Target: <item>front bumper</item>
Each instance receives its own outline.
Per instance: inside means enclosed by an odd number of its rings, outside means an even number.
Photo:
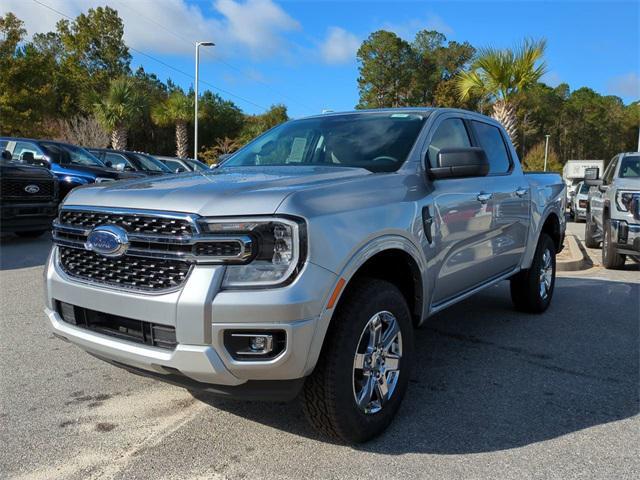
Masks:
[[[46,297],[46,312],[54,333],[94,355],[115,364],[163,378],[172,383],[181,376],[191,382],[232,387],[255,381],[294,380],[307,376],[316,361],[309,362],[310,352],[317,351],[312,346],[318,322],[327,318],[324,308],[325,301],[337,278],[335,274],[321,267],[308,263],[293,283],[285,287],[266,290],[219,290],[225,267],[196,265],[179,291],[152,295],[105,288],[69,279],[57,266],[55,247],[45,269]],[[78,327],[64,321],[56,310],[56,300],[97,311],[175,328],[177,346],[171,350],[130,342]],[[223,334],[227,330],[277,329],[286,331],[286,345],[282,353],[271,360],[235,361],[224,346]]]
[[[615,220],[611,219],[611,237],[615,242],[618,253],[632,255],[640,255],[640,224],[633,224],[623,220]]]
[[[5,232],[35,231],[38,230],[50,230],[52,227],[52,222],[57,214],[57,202],[34,203],[5,203],[0,208],[0,231]]]

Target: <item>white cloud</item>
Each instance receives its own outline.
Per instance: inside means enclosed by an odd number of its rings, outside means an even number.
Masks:
[[[405,22],[397,23],[384,23],[382,28],[393,32],[404,39],[410,41],[414,39],[416,33],[421,30],[435,30],[446,35],[451,35],[454,33],[454,29],[439,16],[431,13],[422,18],[414,18]]]
[[[107,5],[117,10],[125,25],[125,41],[129,46],[148,53],[171,54],[193,54],[193,46],[190,42],[198,40],[210,40],[217,44],[210,52],[225,57],[245,50],[255,57],[264,57],[278,54],[285,42],[283,34],[300,29],[300,24],[271,0],[217,0],[211,4],[217,16],[206,16],[199,4],[188,4],[186,0],[71,0],[42,0],[43,3],[69,16],[74,17],[90,8]],[[12,10],[24,22],[29,34],[54,30],[56,22],[61,19],[60,15],[36,3],[24,0],[2,0],[0,15]]]
[[[640,78],[637,73],[631,72],[626,74],[614,77],[610,79],[607,85],[607,90],[612,94],[622,97],[630,98],[637,101],[640,97]]]
[[[339,27],[330,27],[328,31],[325,39],[320,46],[320,53],[322,58],[326,63],[333,64],[337,64],[350,62],[354,60],[357,51],[360,45],[360,41],[357,36]]]

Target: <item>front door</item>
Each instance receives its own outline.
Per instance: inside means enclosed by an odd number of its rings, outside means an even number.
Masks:
[[[429,279],[434,286],[431,302],[432,306],[440,304],[474,287],[486,279],[486,264],[492,257],[491,229],[493,224],[494,208],[491,181],[485,177],[479,178],[449,179],[432,180],[433,190],[427,198],[427,202],[423,207],[423,215],[430,240],[425,243]],[[467,123],[461,118],[454,116],[446,116],[433,126],[433,133],[428,140],[427,160],[431,166],[435,166],[438,152],[444,148],[468,147],[472,146]]]

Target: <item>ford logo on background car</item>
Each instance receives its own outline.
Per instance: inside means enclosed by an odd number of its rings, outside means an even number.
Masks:
[[[24,187],[24,191],[27,193],[32,194],[38,193],[40,191],[40,187],[37,185],[33,184],[29,184]]]
[[[126,231],[119,227],[112,225],[104,225],[96,228],[90,232],[85,243],[85,248],[96,253],[109,257],[118,257],[124,255],[129,245],[128,239]]]

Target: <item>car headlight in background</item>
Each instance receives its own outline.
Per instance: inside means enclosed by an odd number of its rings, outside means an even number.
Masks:
[[[271,218],[251,218],[223,220],[217,219],[206,219],[200,220],[202,231],[214,238],[216,234],[227,239],[250,237],[252,254],[240,265],[235,262],[228,262],[222,284],[223,288],[266,287],[281,285],[290,281],[294,278],[304,261],[306,254],[306,230],[304,221],[288,218],[275,217]]]
[[[625,191],[618,191],[616,194],[616,204],[617,208],[621,211],[628,212],[631,208],[632,203],[634,198],[634,194],[637,195],[639,194],[637,192]]]

